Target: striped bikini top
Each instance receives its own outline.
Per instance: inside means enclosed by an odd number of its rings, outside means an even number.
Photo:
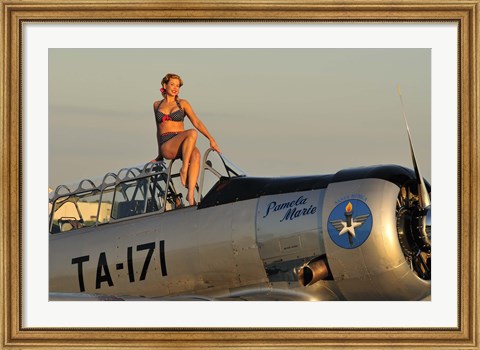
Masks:
[[[180,108],[170,114],[165,114],[159,110],[162,100],[158,105],[156,110],[154,110],[155,118],[157,122],[159,124],[167,120],[179,122],[183,122],[183,121],[185,117],[185,113],[183,109],[181,107],[180,102],[176,99],[177,106]]]

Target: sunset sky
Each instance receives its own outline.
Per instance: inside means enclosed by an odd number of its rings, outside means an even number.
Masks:
[[[277,176],[333,173],[343,168],[380,164],[398,164],[411,167],[410,152],[397,87],[400,83],[419,164],[424,177],[430,180],[431,146],[431,54],[430,49],[71,49],[49,49],[48,101],[49,105],[49,186],[54,188],[58,185],[97,176],[129,166],[145,163],[157,155],[156,134],[152,103],[161,98],[159,91],[161,78],[168,72],[178,73],[184,81],[179,97],[186,99],[214,137],[225,155],[251,176]],[[197,143],[203,153],[209,145],[202,135]],[[185,128],[192,128],[188,121]]]

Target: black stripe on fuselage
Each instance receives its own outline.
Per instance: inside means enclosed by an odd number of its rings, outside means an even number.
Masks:
[[[247,176],[232,178],[222,178],[209,192],[203,199],[199,205],[198,209],[224,204],[256,198],[262,196],[319,189],[325,188],[331,183],[342,182],[370,178],[374,178],[386,180],[400,186],[416,177],[413,170],[397,165],[380,165],[375,166],[347,169],[339,171],[336,174],[270,178],[262,177],[251,177]],[[426,183],[428,191],[430,189],[430,184]]]

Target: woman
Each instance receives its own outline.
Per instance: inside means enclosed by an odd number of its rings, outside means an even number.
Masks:
[[[194,196],[194,192],[199,173],[200,165],[200,152],[196,146],[197,132],[195,129],[184,130],[184,118],[187,116],[195,128],[210,140],[210,147],[219,153],[221,153],[215,141],[199,118],[197,117],[189,103],[183,99],[179,99],[178,95],[183,82],[179,76],[174,74],[167,74],[162,80],[162,87],[160,90],[164,98],[160,101],[155,101],[153,106],[157,127],[157,138],[159,150],[159,156],[168,159],[175,159],[180,157],[183,162],[180,172],[181,183],[188,188],[187,200],[191,206],[195,204]]]

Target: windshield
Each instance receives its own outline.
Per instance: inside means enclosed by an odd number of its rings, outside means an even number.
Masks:
[[[221,158],[228,173],[229,177],[245,176],[247,175],[245,171],[244,171],[235,164],[224,155],[220,153],[220,158]]]
[[[227,178],[241,177],[246,176],[245,172],[237,166],[224,155],[216,152],[210,148],[205,153],[203,158],[199,184],[199,192],[202,198],[219,180]]]

